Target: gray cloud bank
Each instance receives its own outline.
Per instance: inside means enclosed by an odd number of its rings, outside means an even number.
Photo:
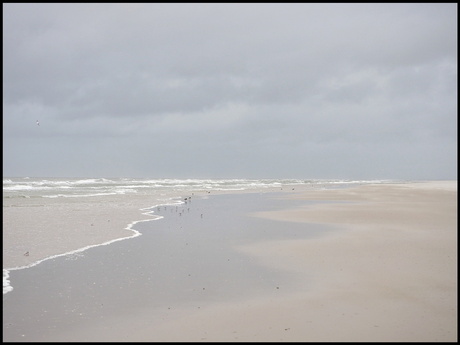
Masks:
[[[76,4],[3,4],[3,152],[4,176],[207,177],[285,178],[338,178],[457,179],[457,4]]]

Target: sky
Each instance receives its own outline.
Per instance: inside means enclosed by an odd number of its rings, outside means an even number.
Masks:
[[[62,3],[3,3],[3,176],[9,177],[256,178],[457,180],[457,3],[364,4],[246,3],[132,3]]]

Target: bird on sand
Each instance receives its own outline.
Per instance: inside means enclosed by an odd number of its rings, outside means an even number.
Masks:
[[[39,127],[40,125],[40,124],[38,120],[37,119],[36,123]]]

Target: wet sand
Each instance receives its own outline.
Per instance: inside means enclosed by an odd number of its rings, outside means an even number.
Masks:
[[[347,189],[301,192],[211,196],[207,199],[196,199],[176,212],[175,205],[163,210],[165,218],[159,221],[137,224],[143,236],[91,249],[80,255],[53,259],[32,268],[12,272],[14,291],[4,295],[3,341],[457,341],[457,182],[453,183],[427,183],[367,186]]]
[[[442,183],[436,182],[400,185],[368,186],[342,190],[324,191],[295,194],[296,199],[347,201],[343,203],[308,205],[304,207],[268,212],[260,212],[255,215],[287,223],[313,222],[317,224],[334,224],[339,231],[328,231],[326,235],[307,239],[271,240],[237,247],[271,269],[292,273],[296,279],[298,289],[274,296],[269,294],[232,303],[216,303],[200,313],[186,313],[166,324],[155,335],[155,339],[178,341],[314,341],[322,342],[363,341],[375,342],[388,341],[457,342],[457,182]],[[152,335],[146,332],[136,338],[146,340]],[[285,280],[287,286],[293,281]],[[174,329],[182,330],[174,334]]]

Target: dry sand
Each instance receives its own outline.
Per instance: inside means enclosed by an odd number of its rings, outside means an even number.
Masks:
[[[273,268],[291,271],[305,280],[305,289],[292,293],[263,296],[256,300],[243,300],[239,303],[219,304],[194,312],[184,310],[182,315],[165,323],[152,334],[139,331],[134,340],[194,341],[369,341],[457,341],[457,181],[393,185],[376,185],[340,190],[331,190],[296,194],[292,197],[316,200],[340,200],[348,203],[320,204],[299,209],[257,214],[257,216],[289,222],[312,222],[334,224],[341,230],[320,238],[304,240],[272,241],[238,248],[243,251],[258,258],[260,262]]]

